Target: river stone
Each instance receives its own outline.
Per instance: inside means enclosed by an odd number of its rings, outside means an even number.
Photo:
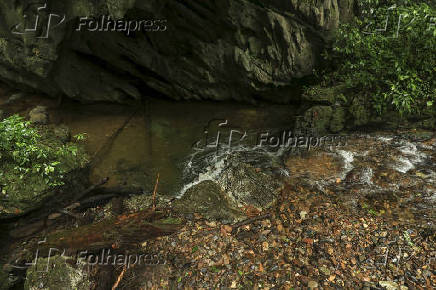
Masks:
[[[37,10],[42,4],[25,5],[22,1],[4,0],[0,2],[0,79],[53,96],[63,94],[71,98],[86,101],[128,102],[153,92],[175,99],[252,100],[257,96],[277,102],[294,101],[298,96],[289,93],[277,94],[279,88],[287,88],[299,78],[310,75],[321,62],[321,53],[328,45],[330,37],[341,23],[345,23],[353,17],[355,0],[291,1],[206,1],[148,0],[80,0],[50,1],[49,8]],[[154,19],[167,21],[157,23],[155,28],[164,31],[127,33],[123,32],[76,31],[81,16],[97,17],[107,15],[128,20]],[[37,14],[45,21],[51,13],[65,16],[65,21],[56,27],[60,19],[54,16],[52,26],[46,38],[42,38],[43,23],[37,33],[13,34],[10,30],[18,24],[30,28]]]
[[[314,281],[309,281],[308,284],[308,288],[310,289],[314,289],[318,287],[318,282]]]
[[[68,126],[62,124],[60,125],[55,127],[53,131],[56,138],[58,138],[62,143],[66,143],[70,141],[71,136],[71,132]]]
[[[48,258],[38,258],[36,264],[27,269],[26,276],[26,280],[24,286],[25,290],[57,289],[74,290],[91,289],[91,284],[86,269],[83,265],[79,265],[76,269],[66,262],[67,257],[60,256],[56,255]]]
[[[280,179],[270,174],[265,173],[251,165],[243,162],[236,155],[228,161],[228,164],[216,181],[231,201],[239,207],[249,205],[262,209],[270,207],[277,197],[282,187]]]
[[[29,113],[29,120],[34,123],[37,124],[47,124],[48,122],[48,114],[47,107],[43,106],[36,106],[36,107],[32,109]]]
[[[221,189],[215,182],[208,180],[195,185],[186,191],[182,198],[174,201],[173,208],[175,211],[183,214],[196,213],[200,214],[204,217],[211,220],[233,220],[241,215],[228,200],[225,193]]]
[[[379,281],[379,285],[382,287],[383,287],[388,290],[393,290],[400,289],[399,284],[395,282],[391,281]]]

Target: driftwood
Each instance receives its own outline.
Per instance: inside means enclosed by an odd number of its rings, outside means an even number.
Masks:
[[[152,209],[148,209],[140,212],[124,215],[120,215],[97,223],[86,225],[70,230],[59,231],[52,234],[48,235],[44,247],[50,247],[54,248],[76,250],[85,249],[91,251],[111,247],[134,246],[140,244],[146,240],[174,233],[181,225],[167,224],[158,220],[163,217],[163,213]]]
[[[81,251],[87,251],[88,253],[97,252],[104,249],[127,249],[141,245],[144,241],[162,236],[169,235],[179,230],[183,226],[180,224],[171,224],[162,219],[165,214],[161,211],[151,209],[153,208],[130,214],[121,215],[104,220],[100,222],[82,226],[73,229],[57,231],[49,234],[45,237],[44,242],[31,242],[26,247],[25,252],[16,255],[9,261],[9,266],[19,266],[11,261],[21,261],[22,264],[30,259],[27,256],[23,257],[29,253],[35,253],[38,251],[40,257],[46,257],[51,253],[53,256],[53,248],[68,255],[74,255]]]

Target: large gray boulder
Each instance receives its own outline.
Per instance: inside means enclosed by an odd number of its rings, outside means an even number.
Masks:
[[[110,101],[123,102],[152,93],[157,93],[177,99],[251,100],[256,97],[282,102],[289,101],[296,97],[282,89],[290,86],[295,79],[309,75],[319,62],[319,56],[331,34],[340,22],[348,20],[353,14],[354,0],[287,1],[283,0],[260,1],[256,0],[188,1],[164,0],[96,0],[34,1],[42,4],[33,4],[29,1],[3,0],[0,4],[0,80],[55,96],[61,94],[84,101]],[[121,32],[89,31],[83,26],[81,31],[77,31],[81,17],[90,16],[98,17],[103,15],[125,20],[160,20],[155,30],[165,30],[154,32]],[[40,16],[37,32],[21,34],[25,28],[34,26],[36,14]],[[47,7],[38,11],[46,1]],[[46,27],[49,20],[51,25],[48,32]]]

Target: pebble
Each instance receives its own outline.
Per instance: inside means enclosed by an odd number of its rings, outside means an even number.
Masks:
[[[307,213],[306,211],[302,211],[298,214],[300,214],[300,217],[303,221],[306,217]]]
[[[388,290],[394,290],[399,289],[399,287],[398,283],[391,281],[379,281],[379,285],[382,287],[383,287]]]
[[[315,281],[309,281],[308,283],[308,287],[309,289],[313,289],[318,287],[318,283]]]
[[[321,266],[319,270],[325,275],[328,276],[330,276],[331,273],[329,269],[325,266]]]

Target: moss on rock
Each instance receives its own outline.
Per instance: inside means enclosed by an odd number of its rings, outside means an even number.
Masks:
[[[342,107],[336,107],[333,112],[332,117],[330,121],[329,128],[331,132],[336,133],[337,133],[344,129],[345,125],[346,112],[344,108]]]
[[[327,132],[329,128],[331,118],[333,114],[333,110],[331,106],[313,106],[305,112],[304,117],[304,121],[303,126],[306,128],[311,128],[318,134],[323,134]]]

